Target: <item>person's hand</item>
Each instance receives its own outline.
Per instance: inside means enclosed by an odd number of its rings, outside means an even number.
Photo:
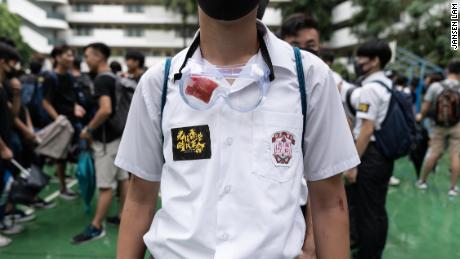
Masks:
[[[12,91],[13,95],[18,96],[20,95],[22,87],[21,82],[16,78],[12,78],[11,80],[10,78],[9,84]]]
[[[316,248],[313,237],[314,236],[308,235],[303,248],[302,249],[302,254],[299,256],[294,259],[316,259]]]
[[[416,116],[416,118],[415,118],[417,123],[420,123],[423,119],[423,118],[422,114],[418,113]]]
[[[9,160],[13,159],[13,152],[8,147],[4,147],[0,152],[0,155],[1,159],[5,160]]]
[[[85,140],[86,140],[90,141],[92,138],[92,136],[90,132],[89,132],[87,127],[86,127],[81,131],[80,135],[80,139]]]
[[[344,173],[344,175],[348,182],[351,184],[356,182],[358,171],[357,173],[357,169],[356,167],[354,168],[349,170]]]
[[[316,252],[314,251],[303,251],[301,255],[296,257],[295,259],[317,259],[316,254]]]
[[[28,141],[32,143],[37,143],[38,141],[37,135],[31,131],[28,131],[24,133],[24,138]]]
[[[74,107],[74,115],[78,118],[83,118],[85,115],[86,114],[86,110],[81,106],[77,104]]]

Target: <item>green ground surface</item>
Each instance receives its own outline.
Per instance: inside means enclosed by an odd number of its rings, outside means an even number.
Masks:
[[[440,165],[436,174],[432,175],[429,180],[429,189],[425,191],[416,190],[414,186],[415,177],[412,166],[405,160],[400,160],[395,167],[395,175],[402,180],[401,186],[390,189],[387,205],[390,219],[390,228],[388,240],[384,255],[384,259],[441,259],[460,258],[460,242],[458,238],[460,234],[460,198],[449,199],[446,192],[449,186],[448,163],[444,160]],[[39,258],[54,259],[61,258],[65,259],[76,258],[115,258],[117,227],[106,225],[107,236],[99,240],[79,245],[71,245],[70,240],[72,236],[80,232],[90,222],[91,217],[83,213],[83,204],[81,200],[66,202],[58,199],[56,208],[36,211],[37,219],[25,224],[25,231],[20,235],[12,237],[14,241],[11,245],[5,248],[0,248],[0,259],[32,259]],[[42,195],[47,195],[56,190],[58,184],[51,184],[49,188]],[[116,213],[117,208],[114,202],[110,214]]]

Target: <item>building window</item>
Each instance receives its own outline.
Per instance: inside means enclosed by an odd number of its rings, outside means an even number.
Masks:
[[[127,13],[143,13],[144,11],[144,5],[138,4],[129,4],[125,6],[125,9]]]
[[[92,30],[91,28],[87,28],[82,27],[78,28],[74,28],[74,30],[73,31],[75,36],[91,36],[92,34]]]
[[[72,6],[74,12],[91,12],[91,6],[88,4],[76,4]]]
[[[128,28],[125,33],[127,37],[143,37],[144,35],[144,30],[140,28]]]

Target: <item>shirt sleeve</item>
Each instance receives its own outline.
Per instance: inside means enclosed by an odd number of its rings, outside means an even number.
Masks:
[[[325,65],[321,69],[313,73],[306,74],[320,74],[320,76],[316,76],[317,80],[312,82],[306,82],[313,87],[307,89],[308,111],[304,139],[305,154],[304,155],[304,172],[305,176],[308,181],[315,181],[325,179],[341,173],[358,165],[360,161],[345,114],[340,95],[338,91],[331,71]]]
[[[369,87],[363,86],[360,96],[358,105],[357,114],[357,118],[369,120],[373,121],[377,121],[378,115],[380,109],[379,105],[380,103],[380,99],[378,95],[377,91],[375,91],[373,87]]]
[[[440,85],[438,84],[432,84],[428,89],[425,95],[424,100],[425,101],[433,103],[435,101],[437,90]]]
[[[95,80],[94,84],[95,92],[94,96],[97,98],[103,96],[111,96],[112,89],[114,88],[115,79],[109,76],[101,76]]]
[[[158,182],[161,180],[161,174],[163,163],[163,141],[162,137],[160,113],[162,84],[163,76],[159,77],[145,75],[141,80],[135,91],[121,142],[115,162],[115,165],[147,181]],[[157,70],[156,74],[162,73]],[[147,74],[154,71],[146,72]]]

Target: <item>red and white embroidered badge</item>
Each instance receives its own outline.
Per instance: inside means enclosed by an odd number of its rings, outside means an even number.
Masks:
[[[272,160],[276,166],[290,166],[290,162],[293,156],[293,146],[296,144],[294,136],[292,133],[285,131],[280,131],[273,134],[272,139]]]

